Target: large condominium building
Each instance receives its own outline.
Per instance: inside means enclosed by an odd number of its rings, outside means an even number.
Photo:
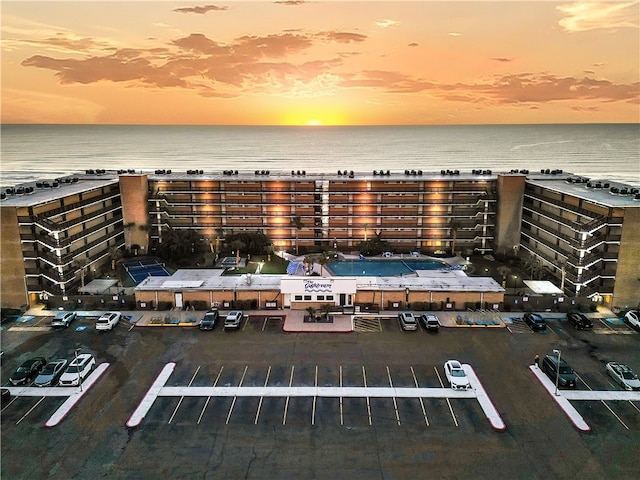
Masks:
[[[567,175],[538,174],[528,178],[524,195],[521,248],[529,252],[535,260],[557,278],[559,286],[570,296],[588,297],[623,309],[629,306],[637,306],[640,296],[640,189],[608,182]]]
[[[303,251],[325,246],[343,251],[356,250],[361,242],[377,236],[398,253],[418,250],[427,255],[454,251],[466,256],[474,253],[514,255],[527,251],[556,278],[568,295],[596,295],[611,307],[638,303],[640,255],[640,195],[628,185],[578,182],[577,177],[557,171],[531,174],[527,171],[494,174],[486,169],[467,172],[444,170],[438,173],[376,171],[369,173],[342,171],[331,174],[308,174],[304,171],[272,172],[267,171],[206,173],[202,171],[173,172],[164,170],[149,173],[130,171],[90,173],[53,188],[36,188],[28,194],[2,193],[2,305],[29,297],[32,304],[38,294],[67,292],[82,279],[78,259],[96,262],[108,257],[109,248],[123,245],[145,253],[161,243],[167,229],[195,229],[214,244],[231,234],[244,231],[261,232],[270,238],[276,248]],[[6,276],[5,258],[10,258],[10,276]]]
[[[142,184],[148,184],[149,235],[152,242],[161,242],[164,228],[194,229],[209,237],[224,237],[231,233],[242,231],[262,232],[270,238],[277,249],[308,248],[334,244],[342,250],[353,250],[363,241],[378,236],[399,251],[421,250],[430,253],[455,249],[469,254],[475,252],[490,253],[494,247],[497,207],[497,189],[496,176],[485,174],[458,174],[454,172],[427,176],[415,171],[404,174],[357,174],[346,172],[338,174],[307,174],[297,171],[287,174],[261,171],[248,174],[229,172],[219,175],[158,173],[147,177],[127,176],[121,179],[124,195],[130,182],[136,190]]]
[[[0,280],[2,306],[18,306],[34,304],[49,295],[63,295],[74,291],[83,282],[86,275],[108,261],[110,248],[118,248],[124,245],[122,203],[118,179],[112,175],[103,177],[99,174],[91,177],[70,177],[11,188],[2,192],[1,215],[1,241],[2,268]]]

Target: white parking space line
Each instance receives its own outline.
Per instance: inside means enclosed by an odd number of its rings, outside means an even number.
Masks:
[[[287,424],[286,423],[286,419],[288,410],[289,399],[289,396],[286,397],[284,412],[283,415],[283,425]],[[289,385],[289,388],[291,388],[294,374],[294,366],[292,366],[291,369]]]
[[[500,416],[474,371],[472,367],[467,364],[463,364],[462,366],[469,379],[470,384],[475,391],[477,396],[477,400],[494,429],[499,430],[505,430],[506,426]]]
[[[181,396],[167,424],[171,424],[185,396]],[[198,366],[189,383],[188,386],[189,387],[191,386],[195,378],[195,377],[200,369],[200,366]]]
[[[207,399],[198,419],[197,424],[200,424],[203,415],[210,401],[211,397],[212,396],[208,396]],[[217,386],[217,382],[218,382],[222,372],[224,366],[221,366],[220,370],[213,384],[213,387]]]
[[[401,425],[399,414],[396,397],[394,395],[393,400],[394,408],[397,421],[397,425]],[[387,364],[386,368],[388,376],[390,386],[393,390],[393,384],[390,372],[388,365]]]
[[[56,426],[58,424],[64,419],[74,405],[79,402],[81,398],[89,392],[91,388],[103,374],[109,366],[109,363],[102,363],[96,367],[92,373],[82,382],[82,387],[74,388],[68,399],[59,407],[45,424],[45,426],[50,427]],[[69,389],[69,387],[49,387],[52,388],[56,388]]]
[[[264,332],[267,322],[267,321],[269,317],[265,317],[264,321],[263,322],[262,331]]]
[[[227,416],[225,424],[228,424],[237,398],[237,394],[236,396],[235,394]],[[248,367],[246,365],[242,376],[239,383],[238,388],[240,388],[245,377]]]
[[[134,427],[139,425],[150,409],[163,386],[164,386],[175,368],[176,364],[173,362],[166,364],[141,401],[139,405],[129,419],[126,424],[129,427]]]
[[[394,387],[389,369],[387,370],[390,387],[371,387],[367,386],[366,369],[362,365],[362,371],[364,386],[358,387],[344,387],[343,382],[343,371],[340,365],[340,386],[318,386],[317,365],[313,386],[293,386],[294,365],[291,369],[289,385],[281,387],[267,387],[270,369],[263,387],[242,386],[249,366],[246,365],[238,386],[217,386],[221,371],[213,387],[191,387],[195,374],[188,386],[164,386],[176,364],[167,364],[152,386],[147,394],[128,422],[127,426],[137,426],[148,411],[157,396],[187,397],[234,397],[225,421],[228,425],[237,397],[282,397],[286,398],[282,424],[286,425],[289,397],[311,397],[340,398],[340,407],[341,425],[344,425],[343,410],[343,398],[366,398],[369,422],[372,426],[372,417],[370,403],[370,398],[419,398],[443,398],[447,400],[454,423],[459,426],[449,399],[453,398],[464,399],[477,399],[485,414],[495,429],[500,430],[506,428],[470,365],[463,365],[474,387],[470,390],[455,390],[444,387],[437,368],[434,368],[443,388],[420,388],[413,372],[415,387]],[[400,425],[399,411],[395,401],[396,418]],[[423,413],[427,427],[429,423],[423,404]],[[315,406],[312,415],[312,424],[315,424]],[[257,423],[260,408],[256,416]]]
[[[460,426],[459,425],[453,409],[450,401],[449,398],[446,398],[447,403],[449,407],[452,418],[456,427]],[[434,369],[437,375],[437,376],[442,388],[444,388],[444,384],[436,367],[434,365]]]
[[[29,415],[46,397],[42,396],[40,400],[21,417],[16,423],[16,425],[17,425]]]
[[[339,397],[340,415],[340,426],[344,425],[343,408],[343,397],[341,396]],[[339,385],[341,390],[342,390],[343,384],[343,380],[342,367],[340,364],[339,371],[339,377],[340,375],[339,381]]]
[[[530,365],[529,368],[558,405],[565,413],[579,430],[587,432],[591,430],[590,426],[585,422],[583,418],[571,404],[564,394],[568,392],[558,390],[557,394],[555,394],[555,385],[539,367],[535,365]]]
[[[618,420],[628,431],[630,429],[629,428],[622,420],[609,406],[605,401],[601,399],[600,401]],[[590,391],[594,390],[588,385],[584,379],[582,379],[576,372],[576,377],[585,384]]]
[[[370,427],[372,424],[372,420],[370,402],[370,398],[368,395],[366,398],[368,417]],[[366,374],[364,365],[363,364],[362,369],[362,370],[364,385],[365,389],[367,387]]]
[[[259,402],[256,413],[254,424],[256,424],[257,425],[262,404],[264,396],[261,396]],[[267,387],[271,369],[271,366],[269,366],[268,369],[264,384],[264,387]]]
[[[429,426],[429,423],[423,399],[420,396],[419,400],[421,405],[421,407],[425,420],[426,426]],[[416,388],[420,388],[413,368],[411,365],[410,369],[414,380],[415,386]]]
[[[311,425],[315,425],[315,416],[316,406],[317,396],[314,396],[313,399],[312,412],[312,416]],[[316,364],[315,369],[314,384],[314,388],[318,386],[317,378],[318,380],[318,367]]]

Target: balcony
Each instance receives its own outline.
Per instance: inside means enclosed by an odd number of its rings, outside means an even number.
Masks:
[[[64,248],[70,245],[75,241],[81,239],[108,227],[122,222],[122,215],[118,215],[110,218],[95,226],[68,237],[59,239],[57,240],[45,232],[41,235],[23,234],[21,236],[21,241],[36,241],[52,249],[60,248]]]
[[[115,189],[106,193],[93,197],[61,207],[43,212],[36,215],[37,218],[45,218],[50,219],[56,216],[65,214],[109,199],[114,199],[116,204],[120,205],[120,193],[119,189]]]
[[[563,210],[582,215],[589,218],[588,222],[599,221],[599,219],[606,218],[601,213],[583,208],[563,201],[547,197],[542,194],[535,192],[530,189],[525,189],[525,204],[527,198],[551,205]]]

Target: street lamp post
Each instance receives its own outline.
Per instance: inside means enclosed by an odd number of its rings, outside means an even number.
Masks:
[[[78,352],[79,348],[77,348],[74,350],[75,358],[76,369],[78,380],[78,385],[80,389],[81,393],[82,391],[82,386],[81,381],[79,368],[78,363]]]
[[[560,367],[561,351],[557,349],[552,350],[557,356],[557,366],[555,384],[555,393],[556,397],[558,395],[558,391],[559,373]]]

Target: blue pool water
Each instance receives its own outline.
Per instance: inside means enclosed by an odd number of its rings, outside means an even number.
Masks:
[[[449,264],[443,261],[430,259],[425,260],[409,259],[392,259],[388,260],[346,260],[333,262],[327,265],[327,269],[336,276],[398,276],[410,273],[416,270],[433,270],[450,267]]]

